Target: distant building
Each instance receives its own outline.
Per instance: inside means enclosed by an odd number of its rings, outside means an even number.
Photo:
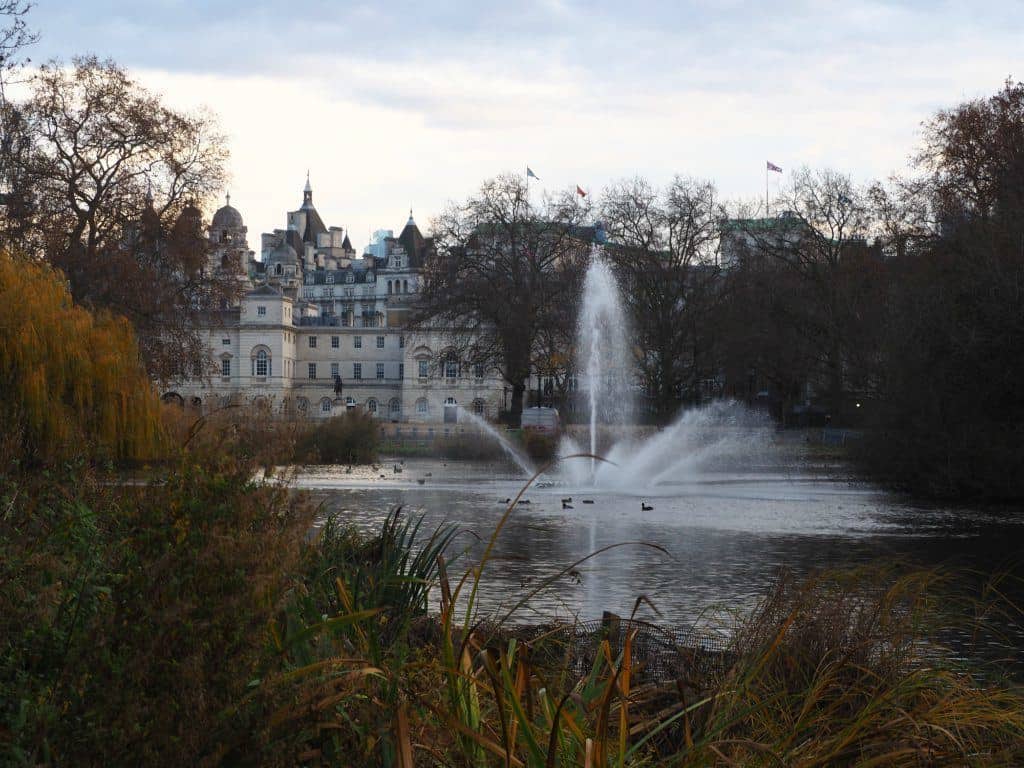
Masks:
[[[347,408],[359,408],[379,419],[400,422],[436,422],[457,418],[457,405],[493,420],[501,407],[502,381],[481,366],[465,364],[440,338],[424,334],[411,335],[405,328],[420,286],[421,270],[434,244],[421,233],[411,213],[398,238],[389,230],[377,230],[372,244],[358,257],[344,228],[325,225],[313,203],[313,189],[307,177],[300,208],[287,213],[285,228],[261,235],[261,259],[249,250],[243,216],[227,201],[214,215],[207,233],[212,246],[208,269],[237,276],[243,290],[238,305],[211,312],[206,334],[210,358],[202,367],[206,374],[174,382],[163,397],[210,410],[230,404],[249,404],[276,412],[326,417]]]

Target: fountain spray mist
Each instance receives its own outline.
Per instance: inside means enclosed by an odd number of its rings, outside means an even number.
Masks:
[[[480,429],[491,438],[495,440],[510,459],[528,476],[532,476],[536,471],[531,462],[516,449],[508,439],[484,419],[469,411],[460,408],[459,417],[466,420]]]
[[[633,414],[633,365],[627,316],[623,308],[616,280],[600,249],[595,246],[591,252],[591,262],[585,277],[578,330],[579,346],[579,368],[584,374],[584,385],[588,394],[590,413],[590,454],[597,454],[597,424],[628,424]],[[591,459],[591,476],[596,473],[596,460]]]

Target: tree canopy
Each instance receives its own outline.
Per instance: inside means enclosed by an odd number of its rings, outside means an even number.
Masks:
[[[74,305],[62,274],[45,264],[0,253],[0,393],[0,408],[8,457],[32,463],[46,463],[67,458],[149,459],[157,454],[161,437],[159,402],[140,359],[132,328],[126,319],[101,311],[93,313]]]

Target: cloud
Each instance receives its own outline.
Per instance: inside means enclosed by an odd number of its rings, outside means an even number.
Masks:
[[[357,244],[374,228],[401,226],[412,204],[421,223],[451,198],[463,198],[489,176],[530,164],[551,186],[598,188],[618,177],[641,173],[659,184],[678,172],[714,179],[727,196],[762,195],[765,158],[789,168],[803,164],[834,166],[861,179],[886,175],[906,164],[920,123],[938,108],[996,90],[1007,75],[1021,71],[1015,4],[1001,2],[968,8],[956,3],[880,2],[634,2],[547,0],[498,5],[464,2],[341,3],[313,0],[291,6],[265,0],[198,3],[181,0],[69,2],[42,3],[32,14],[44,37],[33,58],[84,52],[113,56],[180,106],[207,105],[219,114],[232,142],[233,199],[246,217],[253,247],[260,231],[283,225],[284,211],[299,205],[306,167],[311,168],[318,208],[329,223],[349,226]]]

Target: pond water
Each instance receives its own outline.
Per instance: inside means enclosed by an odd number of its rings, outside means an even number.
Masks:
[[[927,567],[941,565],[987,575],[1019,564],[1022,525],[1000,511],[963,509],[917,504],[846,476],[841,466],[813,467],[791,456],[750,466],[682,474],[641,490],[593,486],[579,481],[578,473],[563,471],[544,478],[527,490],[498,539],[495,558],[485,573],[481,603],[486,615],[499,619],[547,578],[605,546],[620,545],[582,563],[513,613],[512,622],[536,623],[553,619],[597,620],[605,610],[629,616],[639,595],[647,597],[661,615],[642,605],[637,617],[681,628],[708,623],[715,609],[750,610],[784,567],[800,573],[888,560]],[[323,517],[333,513],[368,533],[375,533],[391,510],[400,505],[407,515],[424,515],[426,529],[450,522],[463,531],[458,540],[472,560],[526,480],[519,469],[502,463],[405,459],[399,474],[393,470],[399,460],[386,460],[377,468],[307,467],[295,483],[323,502]],[[1010,654],[1024,647],[1024,635],[1011,626]]]

